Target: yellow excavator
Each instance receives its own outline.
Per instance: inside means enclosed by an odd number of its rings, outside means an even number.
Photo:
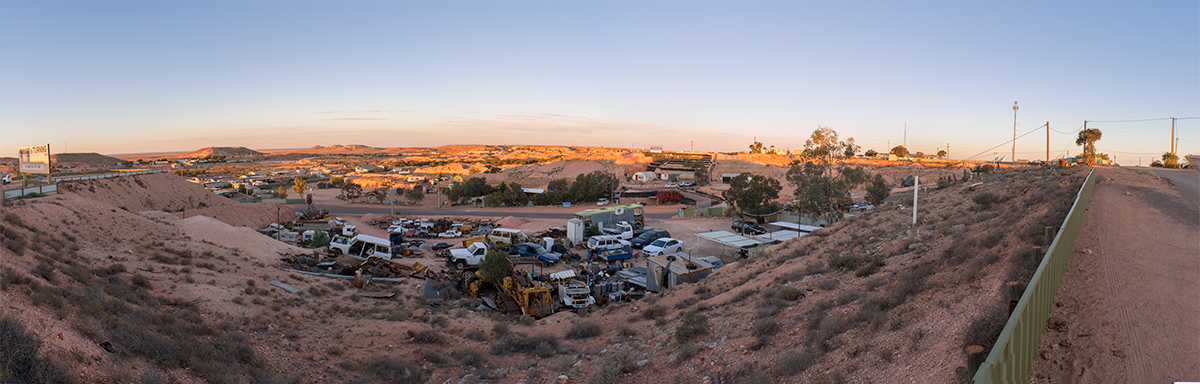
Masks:
[[[506,314],[520,314],[538,318],[544,317],[554,313],[551,285],[532,279],[531,274],[516,272],[510,276],[505,277],[499,287],[500,291],[495,294],[495,305],[500,312]],[[467,287],[470,295],[478,297],[486,284],[480,273],[476,271],[464,271],[462,280]]]
[[[515,274],[505,278],[502,286],[503,294],[507,294],[519,307],[522,314],[537,318],[548,316],[554,313],[553,303],[550,286],[542,282],[536,281],[527,274]]]

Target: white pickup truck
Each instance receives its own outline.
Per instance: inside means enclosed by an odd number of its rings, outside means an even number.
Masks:
[[[468,266],[477,266],[482,262],[488,251],[487,244],[480,242],[470,244],[467,248],[461,248],[449,249],[447,262],[455,267],[455,269],[462,269]]]

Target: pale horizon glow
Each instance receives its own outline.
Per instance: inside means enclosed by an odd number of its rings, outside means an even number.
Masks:
[[[1113,123],[1108,121],[1200,116],[1200,2],[843,3],[839,2],[448,2],[281,2],[15,1],[0,4],[0,156],[15,156],[19,147],[49,143],[53,152],[141,153],[190,151],[216,146],[270,149],[359,144],[375,147],[433,147],[450,144],[564,145],[732,152],[746,150],[755,138],[769,147],[800,149],[813,130],[824,125],[879,153],[906,142],[910,151],[932,154],[949,146],[951,158],[1010,156],[1014,101],[1020,102],[1016,129],[1020,135],[1049,123],[1052,158],[1079,154],[1073,137],[1086,120],[1104,133],[1096,148],[1126,165],[1147,164],[1170,148],[1170,120]],[[1200,119],[1176,120],[1179,154],[1200,154]],[[1047,156],[1044,128],[1016,141],[1016,158],[1037,160]]]

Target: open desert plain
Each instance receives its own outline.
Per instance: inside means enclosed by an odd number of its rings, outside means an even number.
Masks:
[[[364,158],[345,148],[230,153],[224,162],[142,166],[164,172],[58,183],[58,193],[4,201],[2,286],[6,336],[31,353],[22,359],[47,381],[228,383],[249,382],[337,383],[342,382],[458,383],[661,382],[693,383],[846,382],[955,382],[967,380],[967,346],[991,347],[1008,318],[1007,282],[1027,282],[1037,266],[1034,248],[1047,246],[1047,228],[1061,224],[1090,168],[1013,166],[980,173],[976,163],[844,159],[842,164],[882,175],[889,185],[889,198],[785,241],[765,242],[747,256],[697,235],[729,229],[738,214],[695,217],[683,213],[698,206],[727,207],[721,193],[731,188],[718,178],[698,187],[665,187],[667,181],[631,181],[631,175],[669,165],[671,155],[608,148],[475,146],[396,150],[356,147],[393,156]],[[262,229],[314,214],[339,218],[363,235],[387,238],[391,223],[402,219],[481,224],[560,238],[573,213],[598,207],[594,201],[547,205],[497,206],[485,201],[451,204],[444,188],[455,189],[454,176],[544,190],[554,179],[577,179],[598,171],[620,178],[617,204],[643,203],[645,227],[668,230],[691,256],[720,258],[725,265],[702,278],[651,291],[627,284],[628,295],[595,294],[595,303],[582,308],[560,306],[533,316],[503,309],[506,290],[473,274],[456,269],[429,245],[443,241],[460,250],[467,235],[428,239],[389,260],[354,258],[305,241],[283,242]],[[1096,331],[1080,341],[1056,324],[1045,346],[1050,364],[1039,363],[1033,381],[1063,375],[1065,382],[1105,367],[1096,357],[1071,360],[1078,348],[1105,349]],[[211,180],[269,170],[290,188],[312,176],[300,199],[245,200],[243,193],[214,194]],[[704,154],[709,175],[749,173],[786,181],[790,156]],[[634,259],[611,263],[569,259],[551,265],[519,266],[512,274],[537,278],[568,270],[582,275],[648,265],[637,250]],[[1139,195],[1155,198],[1180,193],[1164,179],[1113,168],[1101,170],[1106,183],[1133,183]],[[1055,317],[1074,332],[1090,320],[1072,318],[1071,307],[1097,298],[1086,292],[1069,296]],[[658,190],[681,190],[686,202],[620,196]],[[915,217],[911,189],[898,186],[909,175],[932,181],[918,193]],[[354,183],[368,192],[388,189],[392,196],[345,198],[346,185]],[[160,154],[171,164],[198,157],[221,156],[219,147],[202,154]],[[422,198],[394,195],[396,186],[421,190]],[[1105,257],[1105,248],[1094,247],[1080,261]],[[378,278],[364,285],[350,278],[355,271]],[[794,200],[790,185],[775,199],[782,204]],[[566,253],[587,256],[582,244],[569,244]],[[367,165],[389,166],[389,171],[368,170]],[[340,178],[343,188],[325,187]]]

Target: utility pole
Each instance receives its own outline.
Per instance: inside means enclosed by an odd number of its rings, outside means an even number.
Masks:
[[[694,152],[694,140],[692,140],[691,142],[690,140],[691,145],[691,149],[690,152]]]
[[[905,118],[904,127],[903,145],[907,150],[906,136],[907,138],[907,123]]]
[[[1050,140],[1050,124],[1047,120],[1046,127],[1046,165],[1048,168],[1049,164],[1049,154]]]
[[[949,159],[950,153],[950,143],[947,143],[947,151],[946,149],[947,154],[946,158]]]
[[[1176,138],[1175,140],[1175,118],[1171,118],[1171,154],[1175,154],[1175,150],[1180,144]]]
[[[1017,112],[1019,108],[1016,101],[1014,101],[1013,112],[1014,110],[1014,125],[1012,145],[1012,152],[1011,156],[1010,161],[1015,161],[1015,145],[1017,130],[1016,132],[1017,126]]]

